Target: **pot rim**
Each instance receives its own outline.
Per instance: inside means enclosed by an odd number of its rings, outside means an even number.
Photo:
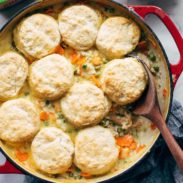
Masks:
[[[142,19],[142,17],[131,8],[126,5],[123,4],[114,0],[106,0],[109,1],[120,6],[125,9],[131,14],[132,14],[147,28],[156,40],[158,43],[165,59],[168,70],[167,74],[169,75],[170,84],[169,101],[167,113],[166,118],[166,122],[169,118],[169,117],[171,109],[173,97],[173,82],[172,75],[171,73],[169,60],[166,53],[164,48],[162,44],[157,36],[150,26]],[[143,161],[149,154],[153,148],[160,136],[160,132],[150,146],[149,150],[146,151],[143,156],[139,158],[136,163],[121,173],[120,173],[117,175],[115,175],[110,178],[103,181],[99,181],[99,183],[112,182],[120,177],[125,175],[131,171]],[[33,6],[37,4],[39,4],[43,2],[41,1],[37,1],[33,2],[29,3],[31,4],[26,5],[21,9],[16,12],[2,27],[0,30],[0,33],[3,32],[6,27],[20,14],[24,11]],[[28,171],[23,168],[10,157],[8,156],[4,150],[0,147],[1,152],[5,155],[8,160],[26,175],[30,175],[45,182],[49,182],[47,183],[51,182],[38,176]]]

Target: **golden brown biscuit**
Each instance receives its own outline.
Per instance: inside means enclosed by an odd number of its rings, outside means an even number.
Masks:
[[[0,57],[0,100],[4,101],[12,98],[17,96],[23,86],[28,74],[28,64],[24,58],[20,55],[14,52],[8,52],[1,56]]]
[[[40,127],[40,124],[38,112],[35,107],[33,103],[25,99],[14,99],[16,100],[11,100],[4,103],[2,105],[0,108],[0,138],[5,141],[12,143],[19,143],[27,141],[34,137],[35,135],[38,131]]]
[[[114,138],[112,134],[109,129],[104,128],[100,126],[97,126],[89,128],[80,131],[76,137],[75,142],[75,157],[74,161],[77,167],[78,167],[84,172],[88,173],[92,175],[98,175],[106,173],[114,166],[118,158],[119,151]]]
[[[99,27],[101,23],[101,16],[98,12],[91,8],[85,5],[75,5],[68,8],[67,8],[59,14],[59,19],[58,17],[59,25],[60,33],[61,33],[63,41],[71,47],[77,50],[86,50],[92,47],[95,43]]]
[[[106,19],[102,25],[101,26],[98,33],[96,43],[98,49],[109,59],[111,59],[120,58],[134,50],[137,45],[139,41],[140,35],[140,30],[138,26],[132,20],[122,17],[111,17],[107,19]]]
[[[56,48],[59,44],[61,40],[61,37],[59,31],[58,25],[55,19],[48,15],[42,14],[38,13],[40,14],[34,14],[22,20],[17,26],[14,30],[14,41],[16,46],[18,50],[24,54],[28,59],[32,60],[39,59],[49,54],[54,52]]]
[[[73,68],[71,63],[64,57],[60,55],[56,54],[52,54],[52,55],[47,56],[33,63],[30,68],[29,79],[29,83],[31,88],[36,96],[40,97],[40,98],[52,100],[56,99],[60,97],[66,92],[68,91],[72,84],[73,80]]]
[[[90,125],[94,125],[100,122],[104,116],[108,113],[111,105],[107,98],[104,95],[103,91],[91,83],[86,81],[82,81],[84,82],[79,82],[74,84],[64,98],[62,98],[61,102],[61,106],[63,114],[68,120],[72,124],[77,127],[84,127]]]
[[[38,168],[43,171],[50,174],[64,173],[71,166],[72,162],[72,158],[74,151],[74,146],[69,136],[59,129],[54,127],[50,127],[48,128],[44,128],[37,134],[32,143],[31,148],[32,156],[35,163]]]
[[[125,105],[133,102],[137,100],[142,94],[147,84],[146,73],[142,65],[134,58],[129,58],[120,59],[116,59],[111,61],[105,66],[100,78],[102,87],[103,90],[110,99],[114,102],[120,105]]]

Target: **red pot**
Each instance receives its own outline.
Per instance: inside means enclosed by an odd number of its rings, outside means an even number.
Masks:
[[[169,92],[169,97],[167,107],[167,111],[169,111],[171,106],[173,87],[171,86],[175,86],[177,80],[181,73],[183,69],[183,39],[179,31],[168,15],[161,9],[155,6],[129,6],[127,7],[118,3],[108,0],[102,1],[104,0],[94,0],[104,4],[108,4],[112,6],[121,8],[123,10],[131,16],[131,18],[132,18],[146,29],[147,29],[155,41],[159,48],[162,54],[162,57],[165,61],[165,65],[167,68],[165,74],[168,78],[170,91]],[[175,41],[180,53],[180,58],[179,62],[175,65],[173,65],[169,63],[165,52],[159,40],[148,25],[144,22],[144,17],[149,14],[154,14],[158,16],[166,26],[170,32]],[[21,10],[5,25],[3,27],[1,32],[5,31],[8,26],[12,23],[16,23],[17,19],[21,18],[22,17],[27,13],[29,13],[33,9],[37,9],[51,4],[55,2],[46,1],[40,2],[34,2]],[[47,180],[51,181],[48,179],[46,179],[31,172],[26,170],[11,157],[8,155],[7,157],[15,164],[18,169],[13,166],[15,165],[13,165],[7,161],[4,166],[0,166],[0,172],[3,173],[16,173],[20,174],[23,172],[21,171],[26,172],[41,179]],[[138,164],[153,146],[159,135],[159,133],[157,137],[148,150],[137,162],[135,162],[133,166],[122,172],[117,175],[113,176],[113,178],[116,178],[117,176],[121,176],[133,167]],[[2,146],[1,148],[4,153],[4,154],[8,154],[4,149]],[[112,180],[107,178],[102,180]],[[169,116],[165,113],[165,117]],[[173,81],[172,83],[172,79],[173,77]]]

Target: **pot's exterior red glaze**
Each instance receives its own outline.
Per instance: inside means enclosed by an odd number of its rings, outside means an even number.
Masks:
[[[183,69],[183,39],[179,31],[176,26],[171,19],[161,8],[154,6],[128,6],[131,8],[139,15],[144,19],[146,15],[150,14],[154,14],[158,16],[162,21],[168,29],[172,36],[173,37],[178,49],[180,54],[180,58],[177,64],[175,65],[170,64],[170,68],[172,73],[173,79],[173,81],[174,87]]]

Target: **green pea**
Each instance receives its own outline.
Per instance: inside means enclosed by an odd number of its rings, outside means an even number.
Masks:
[[[83,64],[85,65],[82,65],[82,68],[86,70],[87,68],[87,64]]]
[[[148,55],[148,57],[151,61],[155,62],[153,61],[156,61],[156,55],[155,57],[154,53],[150,52]]]
[[[159,66],[153,66],[153,68],[155,72],[159,72]]]

